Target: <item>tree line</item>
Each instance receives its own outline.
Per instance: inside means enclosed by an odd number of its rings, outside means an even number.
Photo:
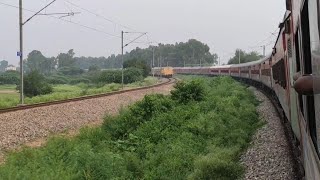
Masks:
[[[245,50],[237,49],[235,52],[234,56],[233,57],[229,59],[228,64],[239,64],[239,59],[240,61],[240,63],[245,63],[255,61],[260,59],[264,57],[264,56],[255,51],[249,52],[243,51]],[[239,57],[240,55],[240,59]]]
[[[195,39],[192,39],[187,42],[183,42],[172,44],[159,44],[156,46],[150,46],[144,49],[138,48],[124,54],[124,61],[128,61],[134,59],[144,63],[148,66],[158,67],[169,66],[175,67],[188,66],[211,66],[217,63],[218,56],[215,53],[211,54],[209,46]],[[61,53],[56,57],[45,57],[40,51],[36,50],[32,51],[24,62],[25,70],[27,72],[36,70],[43,74],[50,74],[57,69],[70,67],[87,70],[93,67],[98,67],[101,69],[117,69],[122,67],[121,55],[112,55],[108,57],[75,57],[75,53],[73,49],[71,49],[65,53]]]

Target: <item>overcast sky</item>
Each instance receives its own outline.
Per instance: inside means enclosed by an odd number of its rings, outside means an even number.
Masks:
[[[82,12],[74,17],[67,17],[62,19],[43,16],[37,16],[24,26],[24,54],[26,55],[33,50],[39,50],[46,56],[55,56],[61,52],[66,52],[70,49],[74,49],[76,56],[107,56],[120,53],[120,38],[108,35],[120,36],[120,30],[131,31],[120,25],[129,27],[137,31],[148,32],[149,38],[144,37],[138,42],[146,42],[150,41],[164,43],[184,42],[191,38],[197,39],[209,45],[211,52],[217,53],[221,58],[222,62],[227,62],[236,48],[241,48],[248,51],[255,50],[262,53],[261,45],[268,44],[267,53],[271,48],[271,43],[276,37],[270,34],[276,31],[279,23],[282,19],[285,11],[285,0],[279,0],[58,0],[43,13]],[[4,3],[17,6],[19,0],[0,0],[0,60],[4,59],[17,66],[19,59],[16,54],[19,47],[18,24],[18,9],[1,4]],[[52,0],[23,0],[25,9],[35,11],[40,9]],[[64,20],[71,21],[98,30],[99,32],[63,21]],[[133,44],[126,48],[126,52],[138,46],[144,48],[146,44]],[[107,19],[100,18],[77,7],[85,8]],[[24,20],[30,17],[32,13],[24,11]],[[126,34],[127,39],[133,39],[137,34]],[[107,21],[106,19],[112,20],[118,24]],[[70,2],[78,6],[73,6]]]

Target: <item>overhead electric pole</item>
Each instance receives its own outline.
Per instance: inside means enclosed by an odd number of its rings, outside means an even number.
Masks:
[[[241,62],[241,53],[240,55],[241,52],[239,48],[239,65]]]
[[[155,64],[154,60],[155,62],[155,50],[153,46],[153,53],[152,66],[152,73],[154,78],[154,70],[153,69],[155,65],[154,62]]]
[[[128,47],[127,46],[148,33],[144,32],[127,32],[121,31],[121,59],[122,67],[121,65],[122,69],[122,75],[121,80],[122,78],[121,82],[122,80],[121,84],[122,82],[122,90],[124,87],[124,68],[123,63],[124,65],[124,59],[123,55],[124,47]],[[124,34],[127,33],[125,34],[130,33],[135,33],[142,34],[136,38],[128,43],[124,45]]]
[[[122,90],[124,87],[124,67],[123,62],[124,64],[124,59],[123,54],[124,48],[123,43],[124,45],[123,41],[124,43],[123,36],[124,38],[124,33],[125,32],[121,31],[121,60],[122,74],[122,81],[121,79],[122,85]]]
[[[24,103],[24,92],[23,94],[24,89],[23,66],[23,14],[22,9],[23,3],[22,5],[22,0],[19,0],[19,29],[20,45],[20,49],[17,55],[21,56],[20,57],[20,104],[23,105]]]
[[[40,14],[42,11],[54,3],[57,0],[53,0],[48,4],[34,14],[30,17],[24,22],[23,19],[23,5],[22,0],[19,0],[19,44],[20,42],[19,52],[17,52],[17,56],[21,57],[20,58],[20,105],[23,105],[24,103],[24,76],[23,59],[24,55],[23,48],[23,26],[33,18],[38,15],[67,15],[63,17],[76,15],[73,12],[69,13],[56,13],[44,14]]]

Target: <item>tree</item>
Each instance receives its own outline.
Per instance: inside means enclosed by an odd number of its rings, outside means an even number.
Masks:
[[[200,66],[200,62],[202,66],[211,66],[217,63],[218,56],[214,53],[211,53],[209,46],[195,39],[191,39],[187,42],[183,42],[172,44],[159,44],[156,46],[150,46],[144,49],[138,48],[124,54],[124,62],[129,60],[136,59],[143,61],[150,68],[153,58],[153,50],[155,53],[155,58],[154,65],[157,66],[167,66],[167,65],[175,67],[187,65],[188,66]],[[103,69],[113,69],[122,67],[121,60],[121,55],[112,55],[107,58],[103,57],[96,58],[92,57],[78,57],[74,58],[78,66],[83,69],[87,69],[93,65],[97,65]]]
[[[64,75],[72,75],[70,76],[80,75],[84,73],[84,70],[81,69],[77,67],[69,67],[65,66],[67,67],[62,67],[58,69],[58,72],[63,74]]]
[[[56,62],[56,58],[53,57],[49,58],[45,57],[41,52],[37,50],[33,50],[33,51],[29,53],[27,60],[25,61],[26,67],[27,68],[26,71],[29,72],[33,71],[37,71],[42,74],[51,74],[52,72],[55,68]]]
[[[0,72],[4,72],[5,70],[8,66],[8,61],[4,60],[0,61]]]
[[[37,71],[32,71],[24,77],[24,93],[27,97],[31,97],[41,95],[48,94],[52,92],[53,92],[53,88],[47,83],[45,77]],[[17,89],[20,89],[18,85]]]
[[[66,67],[73,67],[75,66],[75,62],[76,62],[74,58],[74,56],[75,54],[73,49],[71,49],[66,53],[60,53],[57,57],[58,62],[58,66],[59,68]]]
[[[100,71],[100,70],[99,66],[95,65],[91,65],[88,70],[90,72],[95,72]]]
[[[132,67],[140,69],[143,71],[143,76],[146,77],[150,74],[151,70],[150,66],[148,66],[146,62],[142,60],[139,60],[135,58],[124,62],[124,68],[128,68]]]
[[[1,86],[3,84],[18,84],[20,80],[20,77],[19,72],[15,71],[7,71],[3,73],[0,73],[0,82]]]
[[[234,57],[233,57],[229,60],[228,64],[239,64],[239,52],[240,54],[240,62],[243,63],[255,61],[260,59],[264,57],[257,52],[253,51],[249,53],[247,53],[244,51],[240,49],[237,49],[235,53]]]

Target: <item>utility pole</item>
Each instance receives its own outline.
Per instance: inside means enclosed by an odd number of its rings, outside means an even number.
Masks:
[[[154,69],[153,71],[154,65],[155,67],[155,61],[154,63],[155,59],[155,49],[153,46],[153,53],[152,66],[153,68],[152,67],[153,78],[155,74],[154,73]]]
[[[240,55],[241,52],[239,48],[239,65],[241,62],[241,53]]]
[[[219,58],[218,64],[220,67],[220,56]]]
[[[265,51],[266,53],[266,46],[264,44],[263,49],[263,56],[265,57],[266,56]]]
[[[19,41],[20,45],[18,54],[16,55],[20,57],[20,105],[23,105],[24,103],[24,92],[23,94],[24,88],[24,76],[23,59],[24,55],[23,48],[23,26],[27,23],[33,18],[38,15],[65,15],[63,17],[76,15],[75,14],[74,12],[66,13],[56,13],[44,14],[40,14],[40,13],[55,2],[57,0],[53,0],[48,4],[34,14],[25,21],[23,21],[23,5],[22,0],[19,0]]]
[[[122,69],[122,78],[121,76],[122,82],[122,90],[124,87],[124,68],[123,63],[124,65],[124,59],[123,55],[124,47],[128,47],[127,46],[148,33],[144,32],[127,32],[121,31],[121,57],[122,67],[121,65]],[[124,45],[124,33],[128,34],[129,33],[135,33],[142,34],[136,38],[128,43]]]
[[[162,68],[162,56],[160,54],[160,76],[162,79],[162,72],[161,74]]]
[[[18,54],[20,57],[20,105],[23,105],[24,103],[24,92],[23,94],[24,89],[23,66],[23,14],[22,9],[23,3],[22,5],[22,0],[19,0],[19,28],[20,46],[20,52]]]
[[[124,45],[123,41],[124,43],[123,36],[124,38],[124,33],[125,32],[121,31],[121,65],[122,63],[121,68],[122,66],[122,73],[121,71],[122,75],[121,79],[122,77],[121,83],[122,81],[122,89],[124,89],[124,65],[123,67],[124,59],[123,54],[124,48],[123,43]]]

